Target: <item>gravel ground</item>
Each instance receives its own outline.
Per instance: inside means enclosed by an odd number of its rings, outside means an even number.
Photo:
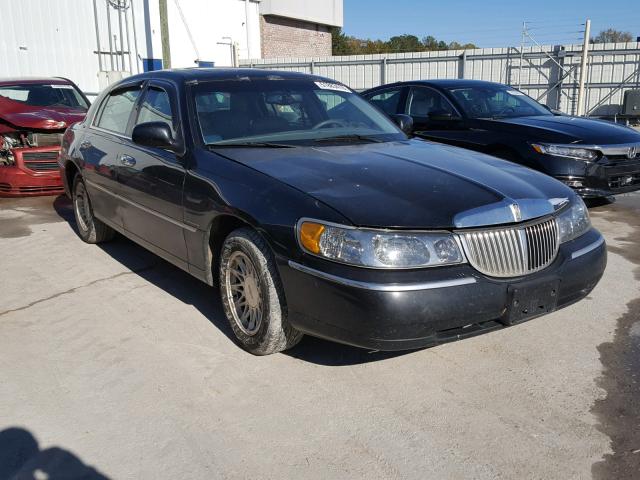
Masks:
[[[233,345],[216,291],[123,238],[101,247],[86,245],[76,236],[70,205],[63,197],[0,201],[0,480],[18,471],[27,478],[57,478],[62,471],[72,477],[127,479],[291,478],[576,479],[639,479],[640,473],[640,194],[591,208],[593,222],[607,236],[610,263],[600,284],[586,300],[558,312],[505,330],[430,349],[398,354],[373,353],[308,337],[290,353],[255,358]]]

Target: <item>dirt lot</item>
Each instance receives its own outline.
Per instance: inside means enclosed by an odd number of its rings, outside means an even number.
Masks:
[[[34,478],[56,478],[56,473],[88,474],[87,478],[249,478],[616,479],[640,479],[640,195],[629,195],[591,210],[594,224],[604,232],[609,246],[609,264],[603,280],[589,298],[563,311],[508,329],[445,346],[401,354],[372,353],[310,338],[289,353],[260,358],[244,353],[231,342],[217,292],[123,238],[102,247],[86,245],[76,236],[69,203],[63,197],[0,201],[0,480],[21,468],[23,472],[39,471]]]

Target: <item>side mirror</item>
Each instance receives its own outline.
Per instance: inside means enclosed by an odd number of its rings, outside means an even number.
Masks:
[[[393,121],[405,134],[410,135],[413,131],[413,119],[411,116],[403,114],[396,114],[391,116]]]
[[[565,114],[561,111],[551,107],[545,104],[541,104],[542,106],[554,115],[559,116],[561,116]]]
[[[428,115],[429,120],[436,121],[451,121],[458,120],[462,119],[459,116],[455,115],[450,112],[446,112],[442,111],[443,112],[433,112]]]
[[[149,122],[137,125],[133,130],[132,135],[132,139],[134,143],[144,146],[164,149],[175,152],[179,149],[176,141],[173,138],[170,126],[164,122]]]

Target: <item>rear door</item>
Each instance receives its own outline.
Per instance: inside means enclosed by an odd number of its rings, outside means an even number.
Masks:
[[[83,170],[85,181],[91,200],[94,213],[100,218],[117,226],[123,227],[123,210],[124,204],[121,199],[117,176],[119,164],[119,154],[124,144],[128,141],[127,131],[136,103],[140,96],[142,83],[138,82],[121,86],[114,90],[104,97],[96,113],[79,146],[79,153],[84,164]]]
[[[183,187],[185,176],[185,169],[175,153],[158,148],[148,147],[135,144],[131,141],[130,137],[123,143],[118,160],[118,179],[121,193],[126,202],[124,209],[124,227],[129,232],[178,259],[186,261],[187,257],[183,229],[187,227],[183,222]],[[149,122],[164,122],[171,127],[174,138],[182,137],[182,130],[179,121],[177,93],[173,85],[168,82],[153,80],[147,84],[131,125],[131,132],[136,125]]]

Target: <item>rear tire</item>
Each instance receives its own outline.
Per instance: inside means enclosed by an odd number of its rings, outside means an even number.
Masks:
[[[73,183],[72,196],[73,208],[79,235],[84,242],[92,244],[96,244],[108,241],[114,238],[115,232],[112,228],[99,220],[94,216],[89,196],[84,182],[81,175],[77,174],[74,179]]]
[[[230,233],[223,243],[219,265],[219,281],[222,302],[225,314],[234,332],[238,344],[253,355],[267,355],[283,351],[292,347],[300,341],[303,335],[288,323],[286,303],[284,293],[272,253],[263,238],[251,228],[240,228]]]

